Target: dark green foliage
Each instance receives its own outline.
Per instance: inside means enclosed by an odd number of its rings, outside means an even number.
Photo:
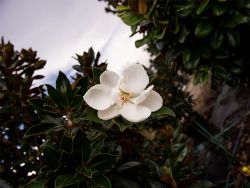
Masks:
[[[105,0],[110,4],[106,10],[117,14],[122,19],[125,24],[131,26],[132,34],[139,33],[143,33],[143,38],[135,42],[136,47],[140,47],[145,44],[149,45],[148,51],[153,54],[158,54],[165,55],[166,66],[174,66],[179,68],[176,71],[180,70],[191,74],[195,76],[195,83],[203,83],[209,79],[208,74],[210,71],[213,80],[220,81],[225,81],[231,85],[248,83],[249,79],[248,68],[249,70],[249,53],[250,49],[248,43],[248,36],[250,32],[250,11],[249,0],[229,1],[219,1],[203,0],[199,1],[187,0],[182,1],[176,0],[162,1],[164,0],[130,1],[113,1]],[[138,7],[142,2],[147,9],[142,13]],[[221,67],[222,72],[217,70],[217,67]]]
[[[179,184],[179,179],[192,177],[197,175],[190,172],[190,163],[184,162],[187,158],[188,154],[186,145],[181,141],[177,139],[179,136],[178,128],[175,134],[171,128],[169,133],[163,133],[157,129],[165,127],[166,122],[179,127],[175,118],[183,116],[183,112],[175,114],[170,108],[165,107],[154,113],[148,120],[143,123],[137,124],[132,124],[120,117],[109,121],[100,120],[97,116],[96,111],[87,106],[83,100],[83,96],[92,85],[99,83],[99,76],[106,68],[105,64],[98,65],[99,54],[95,55],[94,51],[91,48],[88,52],[84,52],[83,56],[77,55],[77,59],[80,65],[73,67],[78,71],[72,84],[64,73],[59,72],[55,86],[47,85],[47,93],[41,88],[30,91],[28,86],[23,89],[14,90],[10,95],[6,95],[5,91],[10,92],[13,85],[7,86],[11,89],[1,91],[5,100],[1,100],[1,105],[2,109],[8,109],[9,104],[20,104],[10,111],[0,111],[6,113],[1,117],[4,123],[2,128],[1,133],[9,131],[7,135],[19,134],[9,138],[9,140],[18,138],[18,142],[13,142],[14,147],[21,142],[22,148],[28,154],[19,156],[20,161],[17,165],[24,161],[29,168],[24,172],[17,169],[19,177],[14,183],[12,180],[13,172],[9,172],[10,166],[4,165],[6,170],[1,177],[16,186],[37,187],[102,187],[109,188],[113,185],[115,188],[118,184],[127,187],[129,182],[133,182],[135,186],[150,187]],[[162,136],[167,138],[167,143],[162,143],[162,137],[156,139],[152,142],[135,130],[142,130],[147,131],[153,127]],[[3,151],[0,156],[15,167],[16,156],[9,158],[8,146],[3,145]],[[35,170],[37,175],[27,179],[27,171],[31,171]],[[10,120],[16,109],[19,113],[15,114],[13,122],[9,123],[5,116],[8,116]],[[25,129],[20,131],[18,129],[19,122],[25,122]],[[171,175],[166,172],[166,163],[168,160],[172,165],[167,167],[171,171]],[[39,63],[31,67],[41,68],[40,60],[36,58]],[[12,79],[13,75],[9,77],[3,74],[3,80]],[[154,74],[150,76],[152,84],[156,81]],[[10,46],[13,48],[13,45],[3,43],[3,49]],[[32,150],[31,146],[38,147],[38,152]],[[30,73],[35,71],[28,70],[28,76],[34,79]],[[1,66],[1,70],[5,70],[7,66]],[[26,112],[26,116],[22,116],[22,112]],[[19,79],[26,79],[22,75]],[[22,98],[18,98],[20,95],[20,90]],[[10,100],[12,103],[5,103]],[[168,107],[171,103],[166,103]],[[188,110],[183,107],[183,111]],[[12,125],[16,129],[11,129]],[[12,95],[17,98],[11,98]]]
[[[10,182],[15,187],[28,182],[33,177],[27,177],[27,173],[40,168],[39,154],[35,147],[39,146],[42,142],[42,137],[24,139],[23,135],[30,127],[39,122],[39,118],[28,101],[36,98],[42,90],[42,86],[37,87],[33,85],[33,80],[44,78],[40,75],[33,75],[36,71],[44,67],[46,62],[40,59],[36,56],[36,52],[31,49],[27,50],[23,49],[19,52],[15,51],[13,46],[10,42],[6,43],[2,39],[0,43],[0,123],[1,121],[0,130],[0,178]]]

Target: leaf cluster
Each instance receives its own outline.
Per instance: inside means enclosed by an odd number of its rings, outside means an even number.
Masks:
[[[1,158],[0,167],[0,177],[10,182],[15,186],[22,184],[30,180],[30,177],[24,178],[23,174],[28,175],[26,174],[34,169],[39,168],[40,164],[39,158],[36,158],[39,156],[35,146],[42,144],[42,137],[37,138],[23,139],[23,135],[26,130],[39,121],[39,118],[28,101],[39,95],[42,87],[33,86],[33,81],[44,77],[35,73],[36,71],[44,67],[46,62],[37,57],[36,51],[29,49],[27,50],[23,49],[19,52],[14,50],[14,46],[9,42],[5,43],[6,42],[2,39],[0,43],[0,123],[1,121],[0,130],[0,160]]]
[[[135,42],[136,47],[140,47],[146,44],[149,45],[148,51],[154,54],[158,55],[159,53],[165,57],[165,66],[177,66],[179,70],[190,73],[194,76],[194,84],[202,83],[210,79],[210,73],[214,87],[220,81],[225,81],[233,85],[248,83],[249,79],[249,48],[247,42],[250,29],[250,24],[249,13],[250,4],[249,0],[231,1],[215,0],[217,1],[203,0],[199,1],[187,0],[183,1],[173,0],[163,1],[165,0],[138,0],[134,1],[116,1],[116,3],[107,0],[108,4],[123,21],[123,22],[131,27],[132,35],[139,33],[143,33],[143,38]]]

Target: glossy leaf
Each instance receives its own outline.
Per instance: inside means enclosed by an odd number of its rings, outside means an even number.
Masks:
[[[43,188],[47,186],[45,186],[48,181],[49,180],[37,180],[33,182],[28,184],[28,185],[25,186],[25,188]]]
[[[41,60],[40,60],[36,62],[34,66],[34,69],[41,69],[45,66],[46,62],[47,61]]]
[[[112,121],[118,126],[121,132],[122,132],[126,129],[133,126],[133,124],[129,124],[126,122],[120,117],[116,118],[115,117]]]
[[[226,10],[227,12],[227,8],[224,3],[215,3],[213,7],[213,11],[212,9],[214,15],[218,16],[222,15]]]
[[[170,108],[166,107],[163,107],[157,111],[152,113],[151,116],[156,117],[154,116],[165,115],[175,117],[176,115],[175,114]]]
[[[76,91],[76,94],[81,95],[83,96],[86,92],[88,87],[89,80],[88,76],[85,76],[83,77],[77,81],[75,88],[76,89],[75,93]]]
[[[104,139],[106,138],[102,137],[100,138],[99,138],[91,142],[93,143],[90,144],[91,148],[91,157],[97,156],[101,151],[103,149],[104,141]]]
[[[236,30],[228,30],[226,33],[226,38],[227,44],[231,46],[235,46],[239,45],[240,39],[240,35],[238,31]]]
[[[93,170],[97,172],[110,170],[115,164],[117,160],[117,156],[115,155],[104,153],[99,155],[98,155],[94,158],[93,158],[91,162],[91,167],[92,165]]]
[[[194,79],[193,82],[195,85],[198,84],[202,84],[207,81],[209,77],[208,72],[210,70],[202,70],[198,69],[200,70],[195,71],[194,75]]]
[[[72,152],[73,146],[73,140],[70,138],[64,135],[62,138],[60,145],[60,149],[66,151],[68,153]]]
[[[61,155],[59,151],[53,147],[49,146],[47,146],[44,150],[44,155],[45,163],[52,169],[56,169],[58,167],[59,163],[59,162]]]
[[[83,116],[79,119],[91,121],[97,123],[101,123],[104,121],[100,119],[99,119],[97,115],[97,111],[89,107],[86,107],[85,112],[84,110]]]
[[[25,132],[25,137],[33,136],[38,135],[45,134],[47,133],[56,127],[55,124],[51,123],[41,123],[41,124],[30,127],[26,133]]]
[[[93,76],[93,80],[95,84],[99,84],[100,82],[100,76],[103,72],[103,70],[99,68],[95,67],[92,67]]]
[[[62,107],[62,101],[61,97],[55,88],[50,85],[45,85],[47,86],[47,90],[49,95],[52,100],[57,106]]]
[[[218,30],[214,32],[214,34],[211,39],[211,45],[213,49],[217,49],[221,46],[224,39],[224,32]]]
[[[148,34],[141,39],[135,41],[135,45],[137,49],[138,48],[146,44],[150,41],[151,37],[152,36]]]
[[[172,62],[174,60],[179,56],[180,56],[182,52],[181,49],[176,47],[177,48],[172,48],[167,51],[165,58],[165,63],[168,64]]]
[[[91,144],[85,133],[80,129],[76,134],[75,138],[74,136],[73,145],[73,149],[80,152],[82,156],[82,160],[83,162],[87,162],[90,158],[91,150]]]
[[[55,181],[55,188],[61,188],[72,185],[79,183],[84,180],[83,179],[81,176],[69,174],[63,174],[58,176],[57,177]]]
[[[143,19],[144,18],[140,15],[137,15],[135,14],[131,11],[126,11],[128,12],[123,12],[119,14],[119,16],[125,24],[129,25],[130,26],[136,25],[136,24],[140,23]]]
[[[233,15],[229,16],[225,24],[225,27],[232,28],[233,28],[239,25],[239,24],[246,23],[249,21],[249,17],[245,15],[238,12],[237,12]]]
[[[196,25],[194,33],[197,38],[202,38],[207,36],[211,33],[213,29],[213,25],[212,22],[207,19],[204,19],[202,20]]]
[[[70,102],[73,96],[73,94],[70,82],[69,81],[65,74],[63,72],[59,72],[59,74],[56,81],[56,88],[58,92],[58,93],[61,97],[62,99],[62,103],[65,105],[69,105]]]
[[[214,73],[216,77],[223,79],[229,79],[230,75],[224,67],[219,65],[216,65],[214,68]]]
[[[202,0],[200,4],[200,5],[196,11],[196,14],[199,15],[203,12],[204,12],[204,11],[207,6],[209,2],[209,0]]]
[[[94,175],[93,180],[98,187],[107,188],[112,188],[111,182],[110,181],[108,177],[103,175],[97,175],[99,176],[95,176]]]

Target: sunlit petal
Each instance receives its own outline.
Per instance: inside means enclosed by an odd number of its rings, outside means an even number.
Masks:
[[[163,103],[163,99],[162,98],[158,93],[154,91],[150,91],[149,94],[146,99],[139,104],[140,105],[147,107],[151,110],[151,112],[157,111],[158,110],[162,107]]]
[[[113,88],[117,85],[119,79],[119,75],[112,71],[105,71],[101,74],[100,79],[100,83],[102,84],[110,87]]]
[[[150,93],[150,92],[153,88],[155,86],[152,85],[150,86],[145,90],[144,90],[136,97],[131,99],[131,102],[135,104],[139,104],[140,103],[146,99]]]
[[[120,111],[121,107],[115,104],[111,106],[108,109],[104,110],[99,110],[98,113],[97,112],[99,118],[103,120],[107,120],[111,119],[120,115]]]
[[[142,65],[138,64],[134,64],[124,68],[124,70],[122,72],[120,82],[120,86],[121,90],[122,90],[129,93],[135,93],[142,92],[146,87],[149,83],[149,78],[145,70]]]
[[[84,96],[84,99],[89,106],[97,110],[104,110],[108,108],[115,103],[114,102],[111,96],[111,92],[110,88],[106,87],[105,85],[99,84],[90,88]]]
[[[143,121],[149,117],[151,113],[151,110],[148,108],[143,106],[137,105],[130,103],[125,103],[122,107],[120,111],[121,115],[127,120],[131,122],[136,123]]]

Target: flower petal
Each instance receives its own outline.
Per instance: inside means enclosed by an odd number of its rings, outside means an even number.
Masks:
[[[145,70],[141,64],[133,64],[123,69],[121,76],[120,83],[120,88],[124,91],[130,93],[137,93],[143,91],[149,83],[149,78]]]
[[[84,99],[89,106],[97,110],[104,110],[108,108],[113,104],[114,104],[114,100],[113,102],[111,95],[111,91],[110,88],[106,87],[105,85],[99,84],[92,87],[88,90],[84,96]]]
[[[139,104],[140,105],[144,106],[152,110],[150,111],[152,112],[159,110],[162,106],[163,104],[163,100],[162,98],[158,93],[154,91],[150,91],[149,94],[146,99]]]
[[[100,76],[100,83],[104,85],[111,87],[109,88],[114,88],[117,84],[119,79],[119,75],[112,71],[104,71]]]
[[[120,115],[120,111],[121,107],[115,104],[111,106],[108,109],[104,110],[99,110],[98,113],[97,112],[99,118],[103,120],[107,120],[111,119]]]
[[[150,86],[145,90],[144,90],[136,97],[131,99],[130,101],[135,104],[139,104],[140,103],[146,99],[150,93],[150,92],[153,88],[155,86],[152,85]]]
[[[148,108],[143,106],[137,105],[130,103],[124,103],[120,111],[121,115],[126,119],[131,122],[136,123],[140,122],[146,119],[150,116],[151,112],[152,111]]]

